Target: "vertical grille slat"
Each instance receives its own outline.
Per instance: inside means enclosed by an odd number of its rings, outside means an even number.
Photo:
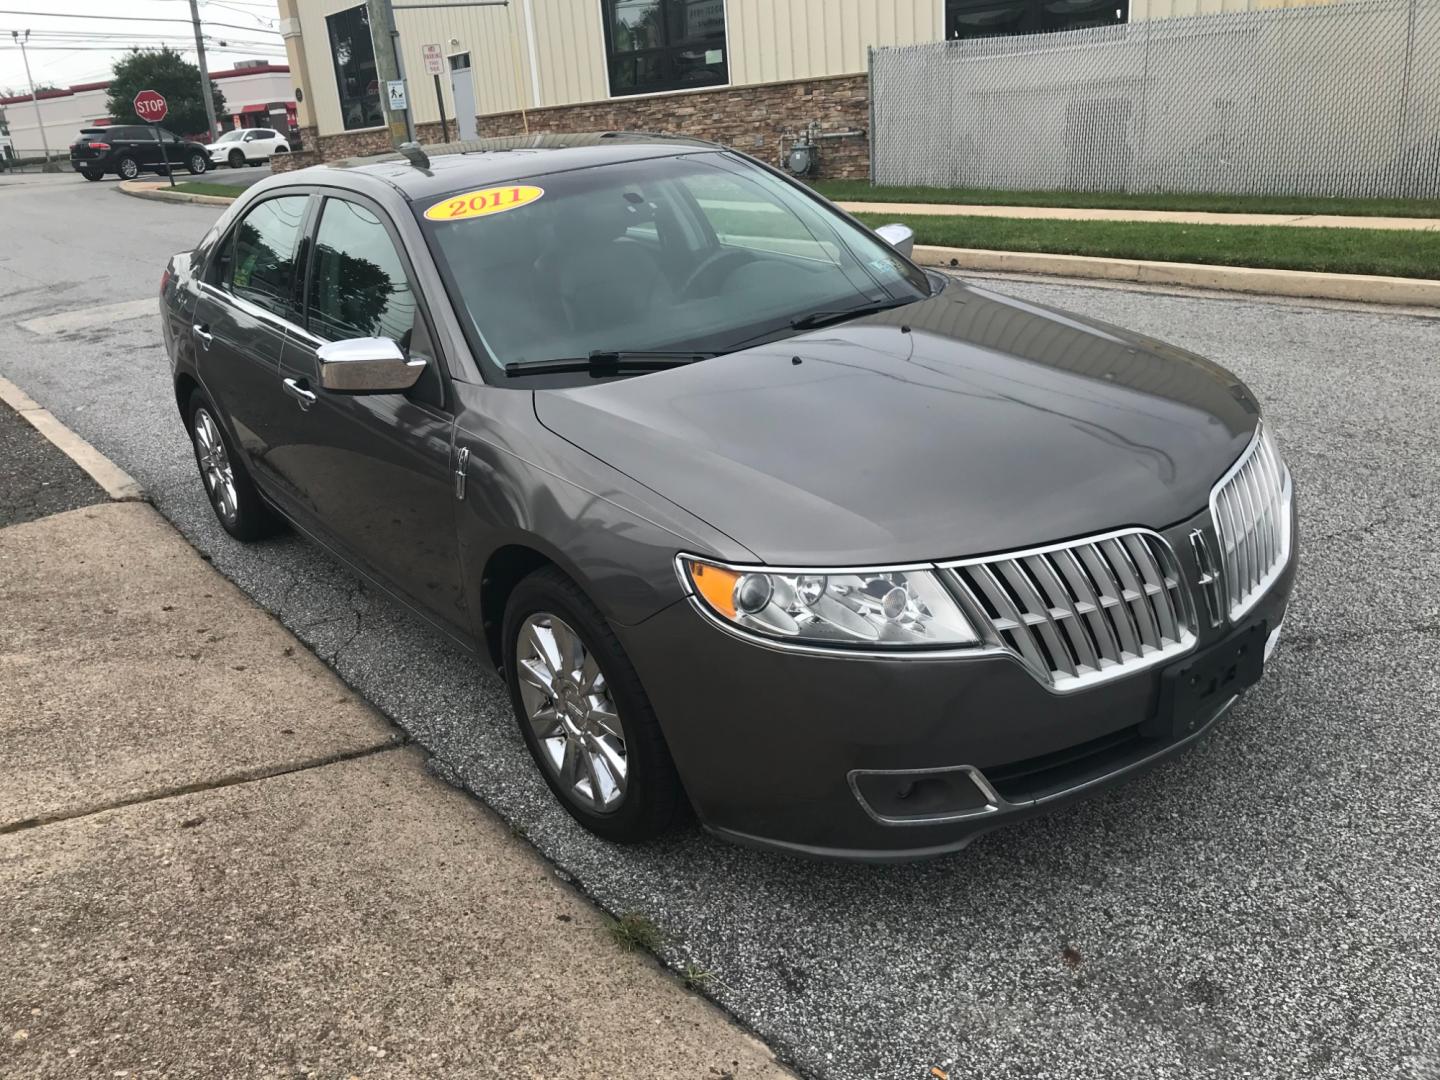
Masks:
[[[1288,562],[1291,542],[1288,475],[1269,438],[1261,431],[1211,494],[1211,512],[1219,543],[1230,620],[1241,618],[1266,591]]]
[[[1178,562],[1162,537],[1146,530],[1134,529],[1033,550],[951,564],[952,581],[970,596],[973,610],[990,620],[989,637],[1018,655],[1022,662],[1057,691],[1070,691],[1137,670],[1187,651],[1195,642],[1192,609],[1179,577]]]

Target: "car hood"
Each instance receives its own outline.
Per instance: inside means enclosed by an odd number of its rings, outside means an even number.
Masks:
[[[1211,487],[1244,450],[1257,426],[1258,407],[1236,377],[1200,357],[1112,327],[953,282],[931,299],[776,343],[649,375],[535,394],[536,417],[552,431],[724,532],[768,564],[833,566],[939,560],[1020,548],[1130,525],[1164,528],[1205,508]]]

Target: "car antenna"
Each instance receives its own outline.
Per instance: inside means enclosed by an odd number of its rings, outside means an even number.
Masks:
[[[408,159],[412,166],[423,170],[429,168],[429,159],[419,144],[413,140],[399,144],[398,150]]]

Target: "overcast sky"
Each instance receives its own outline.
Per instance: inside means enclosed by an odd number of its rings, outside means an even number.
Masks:
[[[21,53],[12,40],[11,31],[31,31],[28,49],[31,73],[37,87],[47,83],[61,87],[109,78],[112,63],[132,45],[148,46],[171,45],[193,62],[195,50],[187,0],[0,0],[0,88],[28,93]],[[283,43],[278,33],[278,13],[274,0],[201,0],[200,11],[210,70],[230,69],[236,61],[253,58],[285,63]]]

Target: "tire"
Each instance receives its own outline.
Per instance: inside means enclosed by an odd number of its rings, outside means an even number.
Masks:
[[[92,170],[81,170],[81,175],[88,181],[97,181],[103,178],[104,173]]]
[[[141,171],[139,164],[133,157],[127,155],[119,158],[116,164],[118,174],[122,180],[132,180],[138,177]]]
[[[232,169],[238,169],[244,166],[246,163],[243,151],[237,148],[229,152],[227,160],[229,165]]]
[[[190,174],[195,175],[200,175],[207,171],[209,162],[207,156],[199,152],[193,152],[187,159],[186,166]]]
[[[635,670],[603,615],[572,580],[553,567],[536,571],[519,582],[508,601],[503,626],[503,671],[520,730],[541,774],[561,805],[586,829],[607,840],[631,844],[650,839],[667,830],[686,803],[682,787],[653,709]],[[533,673],[545,647],[536,632],[554,632],[553,642],[564,642],[556,623],[574,632],[588,662],[578,669],[574,663],[537,666],[561,669],[550,681],[552,693],[541,689],[544,677],[521,679],[521,665]],[[618,787],[618,797],[604,805],[580,789],[586,784],[593,796],[598,783],[602,797]],[[598,702],[610,715],[603,729],[595,717],[606,714],[587,707]],[[614,759],[623,762],[623,776],[603,763]],[[579,755],[577,746],[595,747],[603,740],[607,753],[590,749]],[[541,712],[542,724],[531,722],[532,710]],[[571,773],[556,758],[576,763]],[[584,736],[566,735],[579,729],[589,729]]]
[[[212,509],[223,528],[235,539],[248,542],[274,535],[284,526],[281,518],[265,503],[215,415],[215,409],[199,389],[192,393],[186,412],[186,421],[197,463]]]

